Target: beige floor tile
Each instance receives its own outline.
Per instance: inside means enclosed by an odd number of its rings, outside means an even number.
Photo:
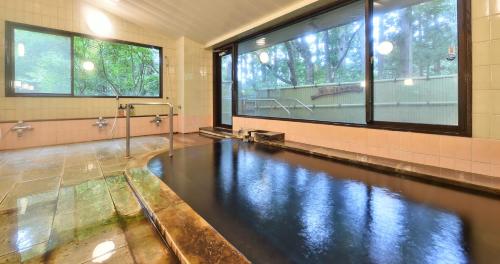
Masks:
[[[26,263],[27,264],[44,263],[44,257],[43,257],[47,250],[48,243],[44,242],[33,246],[29,248],[14,252],[8,254],[0,257],[0,264]]]
[[[94,179],[102,178],[102,172],[96,159],[91,161],[84,161],[80,164],[65,168],[63,176],[62,182],[64,186],[73,185],[79,184],[89,180]]]
[[[163,242],[152,225],[150,225],[148,220],[143,217],[139,217],[131,221],[127,221],[125,231],[126,238],[131,252],[132,252],[137,263],[148,263],[152,264],[169,263],[179,263],[177,258],[173,252],[169,248],[164,246]]]
[[[4,210],[29,207],[34,206],[40,203],[44,203],[56,201],[58,193],[59,182],[59,178],[50,178],[48,179],[37,180],[26,182],[16,183],[14,189],[10,191],[0,205],[0,211]]]
[[[125,140],[114,140],[13,151],[0,152],[0,263],[91,263],[98,260],[104,263],[178,263],[176,257],[169,248],[165,246],[148,219],[144,217],[141,207],[122,173],[128,161],[124,156]],[[132,154],[142,153],[163,147],[167,140],[159,137],[143,137],[132,140]],[[153,192],[156,187],[147,185]]]
[[[114,223],[112,224],[95,226],[82,229],[71,237],[66,236],[63,240],[59,235],[61,234],[55,231],[49,242],[49,247],[50,251],[45,255],[46,263],[82,263],[89,261],[98,256],[111,252],[116,249],[126,246],[126,240],[123,231],[118,224]]]
[[[50,236],[52,223],[55,211],[55,203],[44,203],[21,210],[7,210],[0,212],[0,256],[16,251],[27,249],[37,244],[48,241]]]
[[[102,250],[102,255],[98,256],[90,261],[84,263],[87,264],[93,263],[120,264],[132,264],[136,263],[128,247],[125,246],[120,248],[110,251],[106,249]],[[142,262],[145,263],[151,263],[149,262]],[[111,248],[111,245],[107,247]]]

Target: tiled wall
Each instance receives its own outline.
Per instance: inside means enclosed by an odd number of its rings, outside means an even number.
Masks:
[[[471,0],[472,8],[472,29],[473,51],[473,136],[479,138],[487,138],[500,139],[500,0]]]
[[[21,98],[5,97],[5,87],[4,64],[5,32],[4,21],[11,21],[76,32],[91,34],[84,19],[83,12],[88,7],[83,0],[0,0],[0,49],[0,121],[61,119],[84,118],[91,118],[101,116],[115,116],[115,99],[79,98]],[[113,24],[113,34],[110,38],[155,45],[162,47],[166,58],[164,68],[164,76],[163,81],[164,97],[168,96],[172,102],[176,102],[176,80],[175,67],[176,63],[175,48],[175,39],[160,33],[146,29],[114,16],[108,14]],[[168,112],[167,108],[149,107],[141,107],[136,109],[137,115],[156,114],[164,114]],[[168,101],[165,99],[121,99],[121,103],[144,101]]]
[[[476,138],[455,137],[426,134],[339,126],[296,122],[234,117],[233,122],[234,129],[245,128],[255,128],[273,131],[285,132],[287,140],[354,152],[440,167],[500,177],[500,140]]]
[[[396,159],[464,171],[496,176],[500,177],[500,0],[471,0],[472,7],[473,73],[473,138],[454,137],[414,133],[358,128],[323,125],[247,118],[233,118],[234,129],[247,128],[257,128],[285,132],[287,139],[299,142]]]
[[[99,130],[92,126],[98,116],[113,117],[116,113],[116,102],[114,98],[67,98],[5,97],[4,55],[5,21],[10,21],[75,32],[91,34],[85,21],[84,10],[91,7],[83,0],[0,0],[0,61],[0,150],[95,140],[110,138],[110,134],[105,130]],[[113,34],[110,38],[154,45],[162,47],[164,55],[163,89],[164,99],[121,99],[119,103],[140,102],[173,102],[177,114],[175,131],[186,132],[197,131],[198,127],[212,125],[212,96],[211,51],[207,50],[200,44],[185,38],[175,38],[134,24],[107,13],[113,25]],[[133,135],[157,134],[166,132],[166,126],[156,127],[149,123],[152,117],[134,118]],[[16,120],[29,120],[34,130],[19,138],[10,130]],[[136,115],[168,114],[168,107],[149,106],[136,107]],[[118,137],[123,136],[124,130],[123,119],[120,119],[117,129]],[[177,51],[177,43],[182,39],[181,51]],[[56,120],[44,122],[33,122],[37,120]],[[177,126],[178,119],[182,121],[182,126]],[[178,98],[178,92],[182,93],[182,98]],[[76,120],[82,118],[91,118],[84,120]]]
[[[179,131],[185,133],[198,131],[199,127],[212,126],[212,101],[213,95],[212,82],[213,78],[212,73],[212,55],[211,51],[206,50],[202,45],[182,36],[176,43],[179,63],[177,69],[179,80],[184,80],[178,83],[178,104],[183,106],[179,111]]]
[[[96,120],[71,120],[31,122],[33,130],[27,131],[20,137],[16,134],[17,133],[9,130],[15,123],[0,123],[0,129],[3,133],[0,139],[0,150],[15,149],[41,146],[56,145],[64,144],[125,137],[125,133],[126,122],[125,118],[118,118],[116,124],[115,130],[113,132],[114,117],[108,120],[108,126],[101,128],[94,126]],[[151,117],[133,117],[131,120],[131,135],[135,136],[159,134],[164,134],[169,132],[169,126],[167,116],[158,126],[154,123],[151,123]],[[174,116],[174,131],[178,131],[177,124],[177,116]]]

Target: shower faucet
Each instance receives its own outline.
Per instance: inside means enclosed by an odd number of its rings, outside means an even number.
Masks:
[[[104,117],[99,117],[98,119],[93,126],[97,126],[100,129],[108,126],[108,121],[103,118]]]
[[[158,126],[160,126],[161,121],[162,123],[162,117],[161,119],[160,115],[156,115],[153,120],[150,121],[150,123],[154,123]]]
[[[30,125],[25,123],[24,121],[20,120],[20,122],[19,120],[15,126],[11,128],[11,131],[15,131],[16,132],[18,137],[22,137],[24,135],[25,131],[29,130],[33,130],[33,127]]]

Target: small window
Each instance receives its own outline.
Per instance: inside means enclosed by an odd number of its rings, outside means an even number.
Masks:
[[[48,94],[71,95],[71,37],[31,31],[22,29],[14,29],[14,44],[13,46],[15,55],[14,60],[14,78],[11,83],[16,94]]]
[[[156,98],[161,97],[162,83],[161,48],[115,40],[101,40],[80,34],[14,23],[6,21],[6,42],[7,46],[6,73],[6,96],[59,96],[92,97],[150,97]]]
[[[75,96],[116,96],[116,93],[121,96],[136,97],[159,97],[160,77],[160,54],[158,49],[99,40],[82,37],[74,37],[74,43],[75,65]]]

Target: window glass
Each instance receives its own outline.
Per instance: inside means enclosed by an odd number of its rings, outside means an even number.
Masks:
[[[71,37],[42,33],[19,29],[14,29],[14,42],[12,47],[15,51],[14,62],[15,68],[12,82],[12,86],[15,93],[24,94],[71,94]]]
[[[232,76],[232,54],[228,54],[221,57],[221,123],[227,125],[232,125],[232,83],[233,85]]]
[[[262,36],[242,42],[238,44],[237,72],[238,80],[238,114],[245,115],[336,122],[365,123],[365,39],[364,2],[360,1],[297,23]]]
[[[374,120],[379,121],[448,125],[458,125],[458,77],[457,0],[432,0],[430,1],[382,1],[374,4],[375,11],[373,18],[374,79]]]
[[[75,36],[74,39],[74,75],[74,80],[75,96],[116,96],[117,92],[120,96],[157,97],[160,95],[160,54],[158,49],[154,48],[105,41]]]

